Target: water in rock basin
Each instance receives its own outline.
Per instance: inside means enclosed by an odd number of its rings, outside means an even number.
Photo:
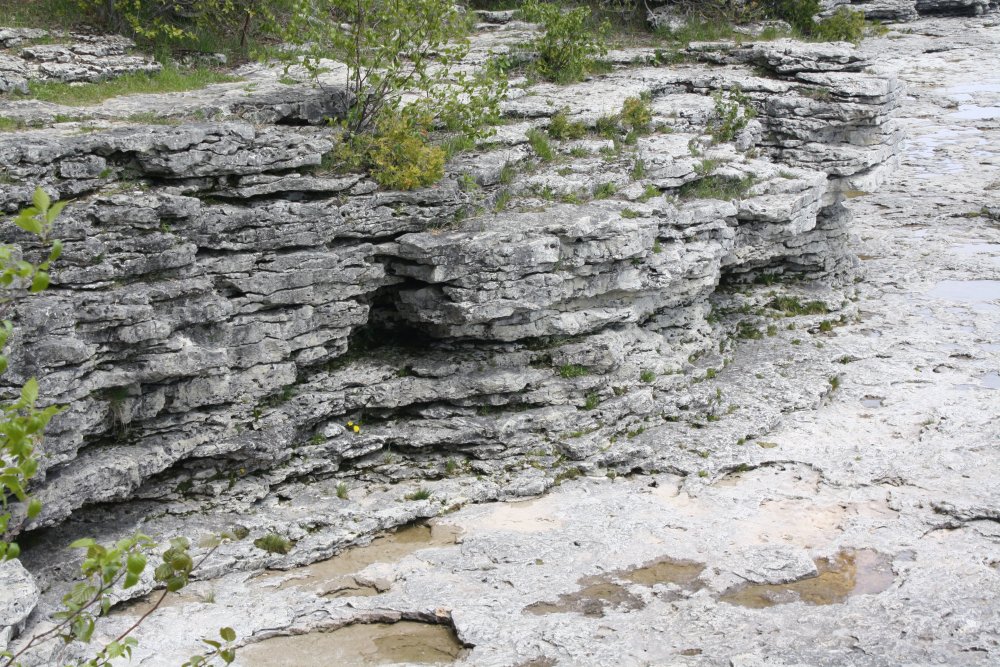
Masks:
[[[703,585],[699,578],[705,569],[705,564],[689,561],[663,558],[646,565],[605,575],[583,577],[577,582],[582,586],[579,590],[559,596],[558,601],[540,601],[527,606],[523,612],[536,615],[575,612],[590,617],[602,617],[607,609],[638,610],[646,606],[642,599],[627,589],[627,582],[649,587],[661,584],[673,585],[690,592],[699,590]]]
[[[329,667],[335,665],[379,665],[403,663],[412,664],[446,664],[454,662],[464,650],[449,626],[415,622],[402,621],[395,623],[354,624],[329,632],[314,632],[296,636],[271,638],[241,649],[239,655],[241,662],[249,667]]]
[[[964,281],[952,280],[939,281],[926,295],[941,300],[968,303],[976,305],[984,305],[990,309],[998,307],[990,302],[1000,300],[1000,280],[968,280]]]
[[[393,563],[412,553],[425,548],[453,545],[461,531],[455,527],[444,524],[421,524],[405,527],[392,534],[375,539],[369,545],[349,549],[334,557],[311,565],[283,572],[269,573],[264,577],[278,577],[282,579],[280,588],[297,587],[312,588],[322,595],[333,597],[370,596],[379,593],[379,583],[358,582],[352,575],[375,563]]]
[[[408,621],[393,623],[357,623],[328,632],[312,632],[300,635],[267,639],[241,650],[240,657],[248,666],[273,667],[325,667],[332,664],[373,665],[402,663],[417,664],[442,664],[456,661],[463,649],[450,626]],[[266,574],[264,578],[281,578],[280,589],[292,587],[309,588],[326,597],[372,596],[389,588],[377,582],[360,581],[352,576],[369,566],[380,563],[393,563],[421,549],[453,545],[461,532],[458,528],[444,524],[418,523],[374,540],[368,545],[350,549],[332,558],[286,572]]]
[[[960,105],[959,111],[950,114],[946,117],[956,120],[985,120],[1000,119],[1000,107],[983,107],[976,105]]]
[[[741,587],[723,595],[720,599],[731,604],[752,608],[763,608],[800,601],[814,605],[826,605],[844,602],[849,596],[875,594],[885,591],[890,587],[894,579],[890,558],[873,550],[864,549],[855,551],[845,550],[828,559],[815,559],[819,575],[783,584],[753,584]]]

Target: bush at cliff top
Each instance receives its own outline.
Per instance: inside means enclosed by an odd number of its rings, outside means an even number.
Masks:
[[[595,29],[590,24],[591,11],[587,6],[566,10],[556,3],[527,0],[521,8],[525,20],[541,24],[544,32],[532,42],[531,48],[538,53],[535,68],[542,77],[558,83],[569,83],[581,80],[595,65],[595,57],[607,54],[605,39],[611,25],[606,21]]]
[[[324,71],[328,59],[346,63],[348,92],[354,101],[342,125],[351,133],[370,132],[384,113],[396,114],[404,104],[433,119],[434,124],[471,136],[489,136],[490,126],[499,119],[499,103],[507,91],[500,58],[487,58],[488,65],[471,75],[457,66],[469,52],[468,17],[450,0],[296,0],[290,20],[280,31],[280,37],[296,47],[283,56],[292,64],[302,64],[317,80]]]
[[[73,0],[85,19],[95,23],[105,30],[129,35],[156,46],[181,46],[186,48],[197,47],[202,43],[210,51],[247,51],[252,39],[262,33],[271,33],[290,11],[292,0]]]

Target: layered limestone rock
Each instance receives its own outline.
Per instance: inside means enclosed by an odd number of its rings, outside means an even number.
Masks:
[[[978,16],[996,7],[997,3],[991,0],[822,0],[822,6],[824,10],[819,16],[828,16],[841,7],[862,11],[868,19],[883,21],[912,21],[923,15],[955,15]]]
[[[66,35],[61,33],[29,28],[0,28],[0,93],[19,92],[27,94],[30,81],[83,82],[95,82],[131,73],[151,73],[161,70],[160,64],[150,57],[133,52],[134,44],[131,40],[118,36]],[[66,43],[44,43],[52,40],[67,39]]]
[[[46,400],[71,406],[51,425],[38,490],[48,523],[66,517],[84,503],[175,497],[196,488],[201,496],[259,498],[282,480],[368,468],[393,476],[415,474],[381,459],[380,451],[455,453],[484,473],[539,447],[577,459],[620,456],[605,452],[606,437],[670,408],[672,391],[690,381],[682,372],[721,335],[706,320],[719,282],[787,273],[828,280],[845,273],[852,262],[842,249],[847,220],[840,193],[892,161],[898,136],[890,119],[899,94],[895,81],[862,73],[868,63],[845,46],[779,43],[723,49],[693,46],[693,52],[717,65],[622,67],[596,80],[570,86],[539,84],[511,96],[504,111],[512,120],[482,149],[455,159],[448,180],[411,193],[385,192],[365,175],[330,172],[324,161],[338,139],[332,129],[226,120],[140,127],[100,121],[84,134],[62,126],[0,137],[0,161],[6,171],[0,201],[8,212],[24,205],[36,183],[70,203],[58,225],[65,249],[49,291],[16,304],[18,336],[11,350],[10,384],[37,374]],[[625,96],[649,97],[655,130],[626,148],[597,134],[552,144],[558,160],[540,161],[526,143],[529,130],[543,130],[556,110],[592,129],[617,113]],[[732,143],[714,144],[705,134],[719,104],[710,95],[743,89],[760,114]],[[269,113],[273,85],[262,83],[260,92],[241,90],[239,104],[218,107],[224,117],[285,118],[289,111]],[[501,45],[526,28],[513,22],[491,24],[488,43]],[[621,62],[655,62],[655,51],[639,49],[618,54]],[[299,87],[290,98],[305,100],[316,93]],[[351,420],[365,424],[359,435],[343,426]],[[114,100],[94,117],[114,114]],[[774,75],[753,75],[748,64]],[[343,106],[343,91],[329,96]]]
[[[816,18],[827,18],[842,7],[863,12],[866,18],[872,20],[896,22],[904,22],[916,20],[922,15],[953,15],[978,16],[998,7],[996,0],[820,0],[820,11]],[[689,19],[686,12],[690,11],[690,3],[677,3],[670,0],[654,0],[646,4],[648,22],[654,29],[671,30],[679,30],[685,27]]]
[[[863,72],[872,63],[846,44],[805,44],[787,40],[739,46],[714,43],[691,44],[689,51],[699,59],[722,64],[747,63],[770,72],[780,80],[753,78],[732,79],[721,84],[708,83],[705,89],[739,87],[753,100],[760,111],[765,133],[759,144],[782,163],[825,171],[831,178],[831,192],[868,191],[875,189],[895,166],[902,136],[893,118],[903,92],[898,81],[890,77],[874,77]]]
[[[29,616],[37,604],[41,593],[32,576],[17,559],[0,562],[0,652],[4,651],[12,640],[24,627]]]

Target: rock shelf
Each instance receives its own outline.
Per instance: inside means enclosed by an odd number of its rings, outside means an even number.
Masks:
[[[995,185],[983,174],[948,180],[936,169],[953,159],[959,174],[995,161],[996,120],[947,120],[956,104],[996,105],[990,90],[947,93],[976,79],[974,61],[997,54],[997,22],[987,17],[921,19],[861,45],[692,43],[682,64],[658,65],[653,49],[623,50],[613,71],[572,86],[515,86],[496,136],[452,161],[441,184],[409,193],[384,191],[364,175],[332,173],[325,165],[336,131],[304,123],[343,102],[343,91],[322,102],[310,87],[282,84],[266,68],[247,72],[254,82],[173,95],[180,120],[219,96],[211,121],[140,125],[120,120],[137,102],[110,100],[72,123],[56,123],[38,103],[0,101],[0,113],[43,119],[46,127],[0,137],[0,207],[16,211],[37,182],[68,205],[59,231],[66,247],[50,291],[15,305],[17,326],[34,345],[11,348],[12,383],[37,374],[45,399],[74,406],[52,423],[39,491],[47,512],[30,528],[37,545],[56,545],[79,533],[111,538],[138,526],[159,538],[245,528],[251,539],[225,544],[207,564],[191,595],[212,593],[213,603],[179,600],[143,626],[139,660],[184,660],[193,649],[170,640],[231,623],[245,643],[321,631],[392,622],[445,624],[448,655],[463,664],[656,664],[689,658],[704,664],[892,664],[896,661],[988,664],[996,658],[995,486],[982,477],[994,459],[990,332],[999,325],[994,299],[932,291],[939,281],[996,280]],[[257,574],[265,568],[296,572],[395,527],[446,512],[460,545],[437,544],[347,573],[366,593],[333,597]],[[816,577],[818,563],[837,563],[835,604],[812,606],[788,598],[765,610],[720,601],[749,582],[763,590]],[[629,96],[649,97],[654,131],[621,148],[595,130]],[[706,135],[717,95],[740,89],[757,115],[732,142],[713,143]],[[42,618],[64,588],[64,551],[23,561],[44,590],[34,619]],[[555,158],[543,161],[530,147],[528,133],[545,130],[557,111],[590,129],[584,140],[551,141]],[[878,586],[853,593],[853,556],[877,554]],[[525,25],[491,19],[482,43],[501,44]],[[289,554],[268,554],[250,543],[273,531],[294,544]],[[987,250],[947,255],[951,235],[973,235]],[[655,578],[656,564],[685,565],[683,585]],[[109,636],[134,621],[125,609],[100,628]],[[925,225],[929,216],[927,260],[910,228]],[[943,401],[941,382],[974,386]],[[538,501],[476,506],[545,493]],[[65,659],[68,654],[35,656],[36,664]],[[781,647],[760,643],[782,631]]]

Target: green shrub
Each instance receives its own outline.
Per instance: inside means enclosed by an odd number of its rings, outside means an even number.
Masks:
[[[640,97],[629,97],[624,101],[620,117],[622,124],[631,131],[640,134],[647,134],[650,130],[652,119],[652,111],[648,101]]]
[[[813,18],[821,10],[819,0],[764,0],[763,4],[768,15],[788,22],[796,30],[804,34],[811,34],[815,25]]]
[[[864,35],[865,21],[865,16],[863,12],[850,9],[842,6],[835,11],[832,15],[816,24],[813,33],[816,38],[825,41],[847,41],[856,43],[860,41]]]
[[[732,141],[740,131],[744,129],[752,118],[756,117],[756,111],[750,104],[749,100],[739,87],[735,87],[726,94],[721,91],[716,92],[713,98],[715,102],[714,116],[709,123],[708,130],[715,143]]]
[[[253,541],[254,546],[269,553],[286,554],[290,551],[293,545],[289,539],[275,533],[270,533]]]
[[[608,52],[605,40],[611,25],[606,21],[595,29],[590,24],[591,10],[587,7],[579,7],[565,11],[559,4],[534,0],[527,0],[521,8],[525,20],[541,24],[544,31],[531,45],[539,57],[534,66],[540,76],[557,83],[570,83],[581,80],[595,65],[595,57],[604,55]]]
[[[790,23],[798,33],[824,41],[844,41],[859,42],[863,36],[865,21],[864,13],[847,7],[839,7],[831,16],[818,22],[813,19],[821,9],[819,0],[764,0],[765,11],[772,17],[782,19]]]
[[[74,0],[83,19],[96,24],[108,31],[124,33],[154,45],[168,45],[189,47],[206,46],[205,50],[225,50],[226,42],[231,41],[238,50],[245,50],[258,33],[271,33],[282,19],[290,13],[295,0],[165,0]]]
[[[547,132],[550,137],[557,140],[568,140],[579,139],[586,135],[587,129],[585,125],[581,122],[570,122],[568,118],[568,109],[562,109],[552,116]]]
[[[428,186],[440,180],[444,176],[445,151],[441,148],[428,143],[429,129],[429,118],[415,114],[386,112],[377,120],[373,134],[362,134],[346,135],[343,141],[335,151],[334,158],[344,167],[351,170],[364,169],[381,185],[389,189],[408,190]]]
[[[469,41],[466,35],[468,22],[463,12],[450,0],[298,0],[294,10],[279,36],[297,48],[278,53],[292,65],[301,63],[315,79],[325,70],[327,58],[346,63],[348,92],[353,103],[342,125],[353,134],[370,131],[385,113],[398,113],[407,95],[406,107],[421,115],[428,115],[434,124],[469,136],[484,137],[492,133],[491,125],[499,119],[499,103],[507,92],[503,58],[487,58],[488,65],[471,75],[456,67],[469,51]]]

